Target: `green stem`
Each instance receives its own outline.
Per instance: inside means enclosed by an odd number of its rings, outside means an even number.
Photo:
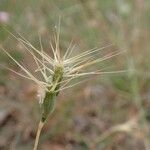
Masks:
[[[46,92],[46,93],[43,103],[43,109],[41,121],[44,122],[45,122],[48,117],[54,110],[56,95],[56,93],[54,92]]]

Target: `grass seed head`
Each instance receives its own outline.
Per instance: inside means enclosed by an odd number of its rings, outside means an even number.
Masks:
[[[37,68],[35,69],[35,73],[38,72],[41,74],[42,78],[43,79],[39,79],[35,74],[30,72],[27,68],[22,65],[17,61],[3,48],[1,49],[23,70],[24,74],[19,73],[13,70],[8,68],[10,70],[20,76],[33,81],[38,85],[38,94],[39,102],[41,105],[42,110],[41,117],[36,137],[34,148],[34,150],[38,149],[37,148],[40,135],[42,129],[44,124],[48,118],[49,115],[54,111],[55,107],[56,98],[59,93],[59,91],[69,88],[71,88],[76,85],[82,83],[83,81],[76,82],[75,84],[70,84],[70,82],[74,79],[85,76],[97,74],[112,73],[124,72],[124,70],[122,71],[103,72],[103,70],[101,69],[93,71],[88,71],[87,68],[93,65],[97,64],[101,62],[109,59],[118,55],[123,52],[117,51],[105,55],[102,57],[96,57],[100,51],[104,49],[109,46],[96,49],[91,49],[81,53],[75,56],[70,57],[73,50],[73,47],[69,46],[64,55],[62,57],[61,55],[59,45],[59,35],[60,31],[58,31],[58,32],[55,37],[54,35],[55,42],[55,46],[51,42],[50,45],[53,53],[53,57],[52,57],[45,52],[44,51],[42,46],[41,37],[40,40],[41,50],[36,49],[32,44],[19,34],[19,37],[17,37],[12,34],[32,56],[36,64]]]
[[[59,46],[59,36],[60,32],[59,30],[55,36],[54,34],[55,43],[54,41],[55,44],[50,43],[51,49],[53,53],[53,57],[47,54],[43,49],[41,39],[41,37],[39,41],[40,41],[41,49],[39,50],[37,49],[28,41],[21,35],[19,33],[18,37],[14,36],[11,32],[10,34],[18,40],[22,45],[32,56],[35,62],[37,67],[34,72],[39,72],[42,76],[42,80],[37,77],[13,58],[3,47],[2,49],[22,70],[25,73],[23,74],[13,71],[14,72],[22,77],[26,78],[33,81],[37,84],[39,88],[38,93],[40,103],[42,103],[44,98],[46,94],[46,92],[54,92],[58,94],[59,92],[60,91],[71,87],[75,85],[80,83],[80,82],[73,84],[69,85],[73,79],[74,79],[85,76],[97,74],[110,73],[115,73],[124,72],[124,70],[118,71],[103,72],[103,70],[101,69],[93,71],[85,71],[91,66],[97,64],[116,56],[123,52],[124,51],[115,51],[107,54],[102,57],[96,57],[99,52],[108,47],[112,45],[109,45],[101,48],[97,48],[91,49],[76,55],[77,56],[71,56],[74,46],[70,45],[63,56],[61,54]]]

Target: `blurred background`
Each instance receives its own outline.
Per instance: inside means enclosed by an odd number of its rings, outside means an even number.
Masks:
[[[150,67],[150,52],[149,48],[150,32],[150,0],[38,0],[26,0],[22,1],[18,0],[0,0],[0,44],[18,61],[29,69],[34,71],[36,67],[32,57],[25,49],[7,30],[17,36],[17,32],[25,37],[36,48],[40,49],[39,34],[41,37],[43,47],[45,51],[51,55],[51,49],[49,45],[50,38],[55,31],[58,24],[59,16],[61,16],[61,39],[60,43],[61,51],[65,52],[71,40],[76,44],[73,54],[74,55],[92,48],[98,48],[112,44],[113,45],[103,50],[104,54],[115,50],[126,51],[126,53],[117,56],[117,57],[93,66],[93,70],[96,68],[106,68],[107,71],[122,70],[128,70],[126,73],[108,74],[90,77],[88,81],[69,89],[62,91],[58,97],[57,102],[56,109],[44,128],[40,140],[39,149],[44,150],[139,150],[150,150]],[[40,110],[37,98],[37,88],[35,84],[16,75],[2,66],[6,66],[20,73],[21,69],[0,50],[0,144],[0,150],[28,150],[32,149],[40,116]]]

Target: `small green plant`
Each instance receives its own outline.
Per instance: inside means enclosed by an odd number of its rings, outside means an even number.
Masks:
[[[41,73],[43,79],[38,79],[36,76],[23,66],[15,59],[3,48],[2,49],[24,72],[25,74],[18,73],[13,70],[8,68],[10,70],[14,72],[18,75],[25,78],[35,82],[38,85],[39,89],[38,94],[39,98],[39,102],[42,110],[41,117],[38,128],[37,132],[34,146],[33,150],[37,150],[37,148],[41,131],[49,116],[54,111],[56,99],[59,93],[59,91],[72,87],[77,84],[81,83],[83,81],[80,81],[74,84],[68,85],[72,80],[83,76],[108,73],[117,73],[124,72],[124,70],[117,71],[105,72],[101,69],[93,71],[84,71],[90,66],[96,64],[111,58],[120,54],[123,51],[117,51],[107,54],[100,58],[96,56],[99,52],[108,46],[97,49],[91,49],[81,53],[75,56],[70,57],[71,53],[72,53],[73,47],[69,46],[62,58],[59,45],[60,27],[59,27],[58,31],[54,37],[55,44],[50,43],[51,48],[53,53],[53,57],[49,56],[46,52],[43,51],[42,43],[41,46],[41,50],[36,49],[32,44],[23,37],[20,35],[17,37],[13,35],[24,47],[33,57],[38,68],[34,71]],[[41,44],[41,39],[40,42]]]

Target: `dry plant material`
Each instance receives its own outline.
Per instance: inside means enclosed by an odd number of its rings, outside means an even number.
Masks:
[[[55,106],[55,102],[59,92],[65,89],[70,88],[74,86],[83,82],[84,81],[80,81],[73,84],[70,82],[74,79],[85,76],[92,75],[119,73],[121,73],[125,72],[125,70],[115,71],[105,72],[101,69],[93,71],[87,72],[89,71],[85,71],[88,67],[101,62],[109,59],[118,55],[124,51],[116,51],[106,54],[102,57],[98,58],[96,57],[98,53],[99,52],[107,47],[111,46],[110,45],[101,48],[95,49],[91,49],[81,53],[75,56],[70,57],[73,50],[73,46],[70,45],[63,56],[61,56],[59,45],[60,28],[60,24],[57,32],[54,36],[55,44],[50,43],[51,48],[53,52],[53,57],[50,56],[45,52],[43,50],[41,39],[40,40],[41,50],[36,49],[32,44],[19,34],[19,37],[14,36],[11,32],[12,36],[17,39],[24,47],[33,57],[37,66],[37,68],[34,72],[39,72],[42,76],[42,80],[38,78],[26,68],[23,66],[17,61],[3,48],[1,49],[23,70],[24,74],[19,73],[9,68],[6,69],[8,69],[20,76],[35,82],[38,85],[39,89],[38,93],[39,101],[42,110],[41,119],[39,123],[38,129],[34,146],[34,150],[37,150],[37,148],[41,131],[45,123],[49,116],[54,110]]]

